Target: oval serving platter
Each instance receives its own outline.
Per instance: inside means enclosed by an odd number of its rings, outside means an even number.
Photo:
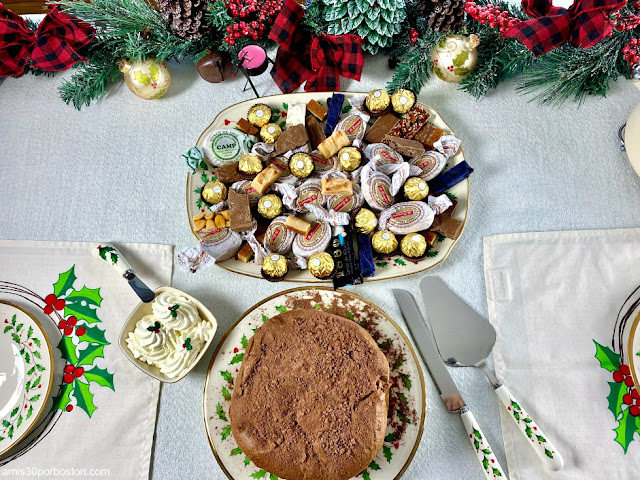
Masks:
[[[243,314],[224,335],[210,363],[203,392],[203,408],[205,425],[211,448],[220,466],[230,480],[260,478],[278,478],[255,466],[243,453],[234,440],[229,420],[229,408],[235,379],[239,371],[247,343],[254,331],[270,318],[289,310],[298,308],[315,309],[343,316],[357,322],[370,332],[389,360],[391,368],[390,411],[385,439],[382,450],[377,454],[367,470],[356,478],[367,480],[395,480],[400,478],[413,458],[422,437],[426,405],[425,386],[421,367],[411,343],[397,324],[378,307],[364,298],[349,292],[335,291],[327,287],[300,287],[279,293],[260,302]]]
[[[196,145],[202,149],[204,140],[209,133],[217,129],[234,128],[238,120],[246,115],[249,108],[259,102],[264,103],[272,108],[274,122],[284,125],[288,106],[301,103],[307,104],[313,98],[326,107],[326,100],[333,94],[330,92],[304,92],[270,96],[244,101],[229,107],[220,112],[209,127],[201,134]],[[366,277],[364,281],[374,281],[395,278],[420,272],[438,265],[448,256],[456,241],[439,236],[436,244],[429,250],[428,257],[418,262],[408,261],[400,255],[376,257],[376,271],[374,277]],[[204,184],[212,180],[214,167],[203,162],[194,174],[188,173],[186,187],[187,220],[195,237],[199,240],[203,236],[195,232],[193,217],[205,211],[200,192]],[[469,204],[469,180],[465,179],[447,191],[446,193],[458,201],[453,217],[466,223]],[[216,264],[224,269],[244,275],[261,278],[260,266],[253,260],[247,264],[233,258]],[[318,280],[306,270],[291,270],[284,281],[315,283],[330,283],[330,280]],[[430,123],[448,134],[454,134],[453,130],[448,126],[436,110],[426,104],[418,103],[431,114]],[[465,156],[461,147],[458,152],[448,160],[445,170],[463,161]],[[345,105],[350,97],[364,94],[356,92],[339,92],[345,95]]]

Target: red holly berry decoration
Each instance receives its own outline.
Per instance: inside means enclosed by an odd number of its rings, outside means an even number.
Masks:
[[[76,329],[76,334],[80,337],[82,337],[86,332],[86,328],[81,326]]]
[[[622,52],[624,60],[628,62],[630,66],[634,66],[640,63],[640,39],[633,38],[623,47]]]
[[[58,324],[58,328],[62,330],[64,330],[66,329],[68,325],[66,320],[61,320]]]
[[[63,377],[63,381],[66,383],[72,383],[74,380],[74,376],[71,374],[65,374]]]
[[[64,335],[69,336],[71,336],[72,335],[74,330],[73,327],[67,326],[64,330]]]
[[[623,397],[623,402],[628,405],[630,405],[634,403],[634,401],[631,395],[632,394],[625,394]]]
[[[45,304],[53,306],[57,298],[54,294],[50,294],[45,297]]]
[[[67,364],[64,369],[64,373],[67,374],[73,373],[73,372],[75,369],[74,365],[70,364]]]
[[[418,32],[415,28],[411,28],[409,32],[410,36],[410,42],[413,44],[417,43],[419,37],[419,33]]]
[[[73,374],[73,375],[77,378],[81,377],[84,373],[84,368],[82,367],[78,367],[74,369]]]
[[[630,387],[633,387],[634,385],[634,381],[632,377],[631,376],[627,376],[625,379],[625,384]]]
[[[280,11],[284,3],[284,0],[224,0],[229,15],[234,19],[239,17],[243,20],[234,23],[226,27],[226,35],[223,40],[230,45],[234,46],[237,40],[247,39],[256,40],[264,34],[266,26],[272,24],[275,18]]]
[[[77,318],[74,316],[70,316],[67,320],[67,325],[70,326],[76,326],[77,322]]]
[[[59,299],[54,302],[54,308],[59,311],[63,310],[66,304],[65,300],[63,299]]]
[[[613,380],[617,383],[622,383],[624,380],[624,375],[618,370],[617,370],[613,372]]]
[[[631,374],[630,369],[628,365],[624,364],[622,364],[619,369],[622,374],[626,376]]]
[[[483,25],[487,24],[493,28],[499,28],[499,32],[503,33],[509,28],[519,23],[522,20],[510,16],[509,12],[503,11],[498,7],[489,5],[485,6],[481,6],[472,1],[468,1],[465,6],[465,11],[470,14],[475,21],[479,21]]]
[[[634,388],[634,389],[631,390],[631,394],[632,398],[636,400],[640,399],[640,392],[638,392],[638,390]]]
[[[634,405],[629,408],[629,414],[635,417],[636,417],[640,416],[640,408],[638,405]]]
[[[69,404],[70,405],[67,405],[65,409],[67,412],[71,412],[73,409],[74,408],[73,405]]]

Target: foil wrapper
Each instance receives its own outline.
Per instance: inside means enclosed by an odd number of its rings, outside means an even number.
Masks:
[[[403,255],[409,258],[421,258],[426,252],[427,248],[427,244],[426,240],[424,236],[418,233],[413,233],[404,236],[400,244],[400,248]]]
[[[372,211],[363,208],[355,215],[354,225],[356,229],[359,233],[364,233],[366,234],[371,232],[378,226],[378,221],[376,215]]]
[[[392,184],[391,179],[382,173],[373,171],[371,167],[371,163],[367,163],[362,169],[360,174],[361,186],[362,192],[367,203],[373,210],[380,211],[387,209],[394,203],[394,197],[391,192],[391,188]]]
[[[458,138],[453,135],[444,135],[434,143],[434,148],[439,152],[443,154],[447,159],[456,154],[460,147],[461,142]]]
[[[363,95],[357,95],[348,100],[352,107],[352,111],[346,117],[339,121],[334,130],[343,130],[346,134],[349,140],[353,146],[358,147],[362,145],[362,141],[366,133],[368,121],[369,121],[370,117],[369,113],[365,111],[364,104],[366,97]]]
[[[340,167],[349,172],[353,171],[359,167],[361,163],[362,158],[362,154],[357,148],[353,147],[344,147],[339,151],[337,156],[339,161]]]
[[[326,252],[319,252],[311,255],[308,260],[308,269],[313,276],[320,279],[326,279],[331,277],[335,270],[335,263],[331,255]]]
[[[250,154],[259,156],[263,160],[267,160],[271,155],[274,150],[274,146],[268,144],[264,142],[258,142],[253,145]]]
[[[410,111],[415,103],[415,97],[414,93],[408,90],[404,89],[399,89],[392,94],[391,99],[392,107],[395,112],[401,114],[405,114]]]
[[[306,178],[313,172],[314,168],[314,162],[312,158],[308,154],[304,153],[295,153],[291,158],[289,162],[289,168],[292,174],[299,178]]]
[[[432,225],[435,217],[435,212],[427,203],[419,201],[412,201],[397,203],[381,213],[379,219],[379,227],[384,230],[388,230],[396,234],[403,235],[426,230]]]
[[[313,177],[324,177],[327,173],[336,171],[338,167],[337,157],[333,156],[326,160],[318,150],[314,150],[309,154],[314,162],[314,166]]]
[[[282,213],[283,205],[281,199],[277,195],[273,194],[267,194],[260,198],[258,202],[258,212],[264,217],[268,219],[272,219],[276,217]]]
[[[262,267],[261,272],[264,278],[271,281],[278,281],[283,279],[288,272],[288,263],[286,258],[278,254],[270,254],[265,257],[262,263]]]
[[[224,201],[227,196],[227,188],[223,183],[216,180],[217,181],[211,181],[206,183],[203,188],[201,194],[202,198],[206,203],[210,205],[214,205]]]
[[[247,194],[249,198],[250,206],[253,207],[257,206],[259,199],[262,195],[255,190],[252,186],[252,182],[249,180],[242,180],[234,183],[230,187],[238,193]]]
[[[307,207],[310,212],[315,215],[317,219],[323,221],[328,222],[331,226],[342,225],[348,225],[351,219],[349,214],[344,212],[339,212],[331,210],[327,210],[319,205],[309,204]]]
[[[377,89],[370,92],[366,97],[366,101],[365,103],[367,108],[371,113],[375,115],[379,115],[383,113],[389,107],[390,103],[390,97],[387,91],[382,89]]]
[[[281,134],[282,130],[280,126],[274,123],[268,123],[261,127],[260,134],[261,139],[266,143],[270,145],[273,145]]]
[[[249,109],[248,114],[248,118],[249,122],[255,126],[260,128],[270,122],[272,114],[270,107],[264,104],[259,103],[254,105]]]
[[[262,159],[256,155],[244,154],[240,159],[238,165],[238,171],[244,174],[249,175],[256,175],[262,171],[263,169]]]
[[[446,165],[447,159],[444,155],[436,151],[425,152],[421,157],[411,159],[409,163],[419,168],[420,170],[419,177],[426,181],[430,181],[440,174]]]
[[[318,219],[312,226],[310,231],[305,235],[296,234],[292,246],[292,251],[296,258],[296,264],[302,269],[307,269],[307,259],[315,253],[324,252],[330,244],[331,238],[331,226],[328,222]]]
[[[286,228],[285,223],[286,225],[287,216],[283,215],[272,220],[265,233],[263,244],[267,251],[284,255],[290,252],[293,241],[296,234]]]
[[[290,208],[300,213],[308,211],[308,205],[323,205],[325,202],[325,198],[322,194],[321,183],[320,179],[309,179],[296,188],[296,194],[295,199]]]
[[[422,199],[426,198],[429,192],[429,188],[425,180],[421,178],[417,177],[410,177],[404,184],[404,193],[406,198],[410,200],[417,201],[424,200]]]
[[[374,234],[371,240],[372,246],[375,251],[379,253],[385,254],[389,254],[393,252],[397,249],[398,243],[397,239],[393,233],[387,230],[380,230]]]

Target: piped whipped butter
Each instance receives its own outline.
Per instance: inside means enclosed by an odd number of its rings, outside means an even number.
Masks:
[[[195,305],[186,297],[169,292],[164,292],[156,296],[152,305],[153,315],[147,315],[138,321],[133,332],[130,332],[126,341],[128,348],[136,358],[160,369],[160,372],[171,378],[177,377],[192,366],[202,349],[213,336],[215,332],[213,325],[205,319],[201,318]]]

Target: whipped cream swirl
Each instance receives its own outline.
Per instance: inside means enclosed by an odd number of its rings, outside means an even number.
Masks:
[[[167,328],[178,330],[185,330],[194,326],[200,319],[198,311],[195,305],[186,297],[167,291],[156,296],[152,306],[153,312],[157,319]]]

